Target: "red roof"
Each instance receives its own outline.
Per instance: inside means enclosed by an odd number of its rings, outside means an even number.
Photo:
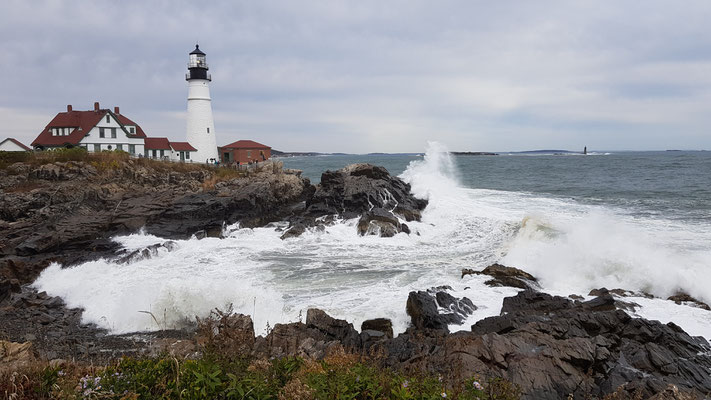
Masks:
[[[265,149],[271,149],[271,147],[267,146],[251,140],[240,140],[225,146],[222,146],[222,148],[229,148],[236,149],[243,148],[252,149],[256,148]]]
[[[194,147],[187,142],[170,142],[170,145],[174,151],[198,151]]]
[[[116,116],[120,123],[124,125],[135,125],[136,128],[133,137],[144,138],[146,138],[146,135],[140,126],[128,118],[121,114],[115,114],[111,113],[115,116]]]
[[[28,147],[24,145],[24,144],[13,138],[8,138],[0,142],[0,144],[1,144],[7,141],[10,141],[14,143],[22,148],[27,151],[31,151],[31,148]]]
[[[129,132],[129,137],[145,138],[146,136],[142,129],[132,121],[126,117],[120,114],[115,114],[106,109],[95,111],[70,111],[58,113],[31,144],[33,146],[50,146],[48,147],[62,146],[68,144],[77,145],[90,130],[96,126],[107,113],[111,113],[122,125],[136,125],[136,131],[132,136]],[[67,136],[53,136],[50,128],[79,128],[74,130]]]
[[[169,140],[166,138],[145,138],[144,143],[145,141],[145,150],[171,150],[171,146]]]

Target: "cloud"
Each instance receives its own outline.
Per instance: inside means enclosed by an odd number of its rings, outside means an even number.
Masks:
[[[88,110],[96,99],[106,106],[117,105],[151,135],[183,139],[187,89],[184,79],[188,51],[196,40],[206,52],[213,77],[211,88],[219,143],[248,138],[270,144],[277,149],[352,152],[389,151],[421,151],[428,139],[438,139],[454,149],[503,151],[542,147],[620,149],[711,148],[711,118],[706,116],[711,93],[711,37],[706,34],[711,5],[705,1],[624,3],[542,1],[538,2],[430,1],[293,2],[285,1],[237,2],[138,1],[73,3],[57,1],[31,2],[10,0],[0,18],[0,37],[7,56],[0,59],[4,90],[0,94],[3,122],[0,137],[17,136],[28,143],[66,103]]]

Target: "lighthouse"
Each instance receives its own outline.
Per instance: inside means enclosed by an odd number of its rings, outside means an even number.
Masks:
[[[206,54],[199,49],[199,44],[189,55],[188,72],[185,77],[188,82],[187,127],[187,141],[198,150],[192,159],[198,162],[213,162],[218,159],[218,156],[212,112],[209,85],[211,78],[206,60]]]

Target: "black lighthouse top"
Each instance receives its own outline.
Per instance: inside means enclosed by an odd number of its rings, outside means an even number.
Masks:
[[[206,54],[199,49],[199,45],[196,44],[195,50],[189,53],[189,60],[188,67],[189,71],[186,75],[186,80],[201,79],[211,81],[211,76],[207,72],[209,68],[205,58]]]

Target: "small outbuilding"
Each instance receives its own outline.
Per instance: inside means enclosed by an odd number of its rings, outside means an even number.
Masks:
[[[172,150],[169,140],[166,138],[145,138],[145,157],[155,159],[162,159],[166,160],[170,159],[170,155]]]
[[[193,162],[197,149],[187,142],[170,142],[171,152],[171,160],[174,161],[189,162]]]
[[[218,148],[221,160],[222,163],[227,164],[233,163],[244,164],[255,162],[262,162],[268,160],[271,156],[271,147],[262,144],[251,140],[240,140],[233,143]]]
[[[17,140],[13,138],[8,138],[0,142],[0,151],[18,152],[31,151],[31,148],[23,144]]]

